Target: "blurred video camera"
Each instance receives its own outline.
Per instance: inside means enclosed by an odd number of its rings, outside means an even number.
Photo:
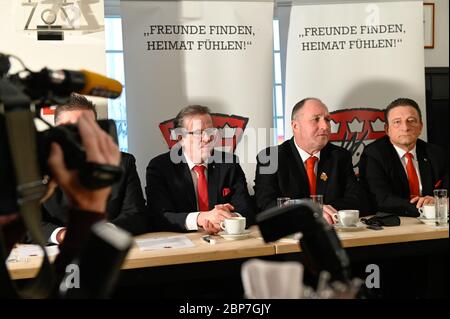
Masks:
[[[99,164],[86,161],[86,154],[76,125],[64,125],[53,127],[38,133],[34,124],[34,118],[39,118],[42,107],[50,105],[61,105],[67,102],[72,92],[88,95],[110,98],[117,98],[121,94],[122,86],[119,82],[89,71],[51,70],[45,68],[38,72],[33,72],[26,68],[20,59],[14,56],[0,53],[0,215],[18,211],[18,204],[25,202],[31,198],[37,198],[45,193],[44,176],[50,174],[47,164],[51,143],[56,142],[62,147],[66,164],[69,169],[75,169],[79,171],[80,181],[86,188],[95,189],[111,185],[120,179],[123,170],[119,167]],[[114,120],[99,120],[98,124],[117,142],[117,135]],[[18,59],[24,69],[14,74],[9,74],[11,63],[10,58]],[[23,178],[22,174],[28,174],[34,178]]]

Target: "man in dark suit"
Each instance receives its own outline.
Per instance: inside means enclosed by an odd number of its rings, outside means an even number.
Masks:
[[[415,217],[419,215],[418,209],[425,204],[434,202],[433,189],[442,188],[448,189],[448,156],[446,151],[438,146],[427,143],[418,138],[421,133],[423,126],[420,108],[415,101],[407,98],[399,98],[390,103],[385,112],[385,131],[387,135],[372,143],[366,147],[361,157],[359,166],[360,178],[370,197],[373,210],[392,212],[402,215]]]
[[[179,112],[175,120],[175,130],[179,141],[171,150],[152,159],[147,166],[146,181],[146,194],[150,209],[159,230],[180,231],[190,231],[202,228],[212,235],[221,231],[220,224],[225,218],[233,217],[238,213],[247,218],[247,225],[253,223],[253,212],[244,173],[238,162],[237,157],[233,154],[220,152],[213,149],[217,135],[217,129],[213,128],[213,124],[209,109],[199,105],[187,106]]]
[[[351,155],[347,150],[329,143],[329,137],[331,132],[330,121],[330,115],[327,108],[318,98],[305,98],[294,106],[291,117],[291,124],[293,132],[293,138],[276,147],[267,148],[258,154],[255,182],[255,196],[259,211],[275,206],[278,197],[288,197],[292,199],[308,198],[312,195],[323,194],[323,216],[332,225],[335,221],[337,210],[344,209],[360,209],[359,197],[360,191],[352,166]]]
[[[121,180],[113,185],[111,193],[107,205],[107,218],[109,222],[135,235],[147,232],[148,223],[145,211],[145,202],[139,178],[136,170],[135,159],[133,155],[127,153],[121,152],[121,160],[120,164],[124,171]],[[55,187],[53,194],[43,202],[43,220],[42,225],[44,233],[50,243],[61,243],[65,235],[68,218],[67,208],[69,204],[67,197],[60,188]],[[64,105],[58,106],[55,112],[55,124],[58,125],[76,123],[82,114],[86,114],[95,120],[97,114],[94,105],[84,97],[80,95],[72,94],[69,102]]]

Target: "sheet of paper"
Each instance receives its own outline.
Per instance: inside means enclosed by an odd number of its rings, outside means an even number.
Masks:
[[[39,245],[30,245],[19,245],[12,250],[6,262],[12,262],[27,261],[28,257],[39,256],[39,257],[43,256],[43,252]],[[56,256],[59,252],[59,248],[56,244],[52,246],[45,247],[47,252],[48,256]]]
[[[296,243],[298,243],[302,236],[302,233],[298,232],[284,237],[278,240],[281,242]]]
[[[172,236],[168,237],[163,237],[143,239],[135,240],[140,250],[146,251],[147,250],[155,250],[173,248],[187,248],[195,246],[191,240],[186,236]]]

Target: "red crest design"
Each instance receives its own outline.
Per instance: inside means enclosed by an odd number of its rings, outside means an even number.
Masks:
[[[343,109],[334,111],[330,113],[332,121],[331,126],[331,132],[330,141],[337,145],[345,148],[350,151],[352,155],[353,167],[356,168],[359,162],[360,156],[365,146],[369,144],[373,141],[385,135],[384,126],[384,110],[368,108],[359,108],[357,109]]]
[[[223,148],[225,151],[234,152],[238,143],[241,139],[248,122],[248,118],[235,115],[231,115],[216,113],[211,113],[214,127],[219,129],[219,135],[216,142],[215,147]],[[159,126],[161,132],[169,148],[172,148],[177,142],[177,137],[174,130],[174,118],[173,118],[160,123]]]

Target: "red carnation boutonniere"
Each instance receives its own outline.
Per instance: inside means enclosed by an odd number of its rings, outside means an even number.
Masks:
[[[222,192],[222,196],[224,197],[228,196],[231,192],[231,189],[229,188],[223,188]]]
[[[438,180],[434,186],[434,189],[436,189],[440,187],[441,187],[442,181],[443,180]]]

